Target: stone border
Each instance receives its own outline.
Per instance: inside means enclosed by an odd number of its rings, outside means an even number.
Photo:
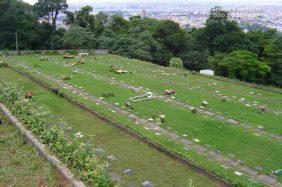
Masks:
[[[219,184],[219,186],[225,187],[233,186],[228,182],[205,169],[200,166],[193,163],[177,153],[169,150],[160,144],[157,143],[131,130],[118,123],[113,121],[106,117],[91,109],[85,105],[79,102],[67,95],[63,93],[60,96],[65,99],[69,102],[95,116],[107,123],[125,132],[131,136],[132,137],[144,143],[145,143],[154,149],[166,155],[171,158],[184,164],[194,171],[199,173],[213,181]],[[52,87],[45,83],[40,80],[37,79],[31,75],[25,72],[23,72],[13,67],[9,66],[7,67],[9,68],[21,75],[40,85],[41,86],[50,91],[52,91]]]
[[[77,187],[85,187],[86,185],[81,181],[75,180],[74,176],[70,170],[56,157],[48,152],[45,145],[41,143],[40,142],[31,132],[24,127],[22,123],[13,116],[5,105],[0,102],[0,110],[1,108],[3,114],[8,118],[10,124],[14,125],[26,139],[29,142],[35,147],[43,158],[49,161],[52,165],[56,167],[63,176],[69,181],[72,186]]]

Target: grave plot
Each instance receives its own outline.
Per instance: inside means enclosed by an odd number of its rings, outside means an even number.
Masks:
[[[2,114],[0,114],[0,167],[0,186],[63,186],[67,186],[68,182],[64,178],[58,171],[54,169],[50,163],[42,158],[34,147],[25,140],[15,127],[11,126],[4,118]]]
[[[202,101],[207,100],[210,104],[207,109],[217,113],[220,112],[220,115],[225,115],[226,118],[231,118],[235,119],[240,122],[245,123],[254,127],[262,126],[264,130],[270,132],[274,134],[281,134],[282,130],[280,125],[278,125],[281,118],[280,111],[281,109],[281,104],[277,104],[276,108],[280,108],[276,110],[267,109],[267,105],[266,108],[267,112],[263,115],[259,113],[260,109],[260,106],[266,106],[254,99],[253,103],[247,102],[245,95],[234,96],[237,93],[233,93],[233,98],[232,96],[227,98],[223,96],[216,97],[209,93],[203,94],[199,94],[198,90],[192,90],[184,88],[180,86],[175,85],[157,81],[152,79],[149,80],[141,75],[138,74],[139,70],[134,73],[126,75],[121,76],[117,76],[107,71],[107,63],[104,65],[93,63],[89,63],[86,65],[80,67],[90,71],[94,71],[98,74],[102,75],[111,76],[118,80],[136,87],[150,88],[151,90],[156,91],[160,94],[167,88],[175,88],[178,92],[176,99],[186,103],[191,104],[195,106],[200,106]],[[217,94],[222,94],[219,90]],[[124,66],[127,66],[127,63],[124,63]],[[212,86],[216,87],[217,84]]]
[[[88,133],[88,135],[93,135],[93,142],[85,139],[85,142],[92,144],[99,148],[97,154],[106,159],[110,162],[112,170],[112,178],[123,186],[126,185],[133,184],[138,186],[147,181],[155,185],[166,186],[171,186],[175,184],[182,186],[186,184],[191,179],[195,185],[200,186],[215,186],[217,184],[199,174],[176,162],[165,155],[153,149],[131,137],[125,133],[107,124],[81,109],[80,109],[57,96],[53,94],[27,79],[19,75],[8,69],[4,70],[0,70],[0,78],[3,79],[18,83],[19,86],[23,86],[25,92],[32,90],[35,94],[31,101],[43,105],[49,109],[51,113],[50,123],[61,120],[62,124],[65,123],[69,124],[70,126],[67,130],[74,133],[78,136],[85,138]],[[128,173],[124,171],[129,170]],[[167,178],[167,180],[162,179]]]
[[[135,71],[136,74],[142,74],[143,78],[145,76],[160,80],[162,80],[166,82],[170,82],[174,84],[177,83],[182,85],[186,85],[193,89],[201,90],[204,89],[213,93],[219,89],[222,91],[222,94],[226,94],[231,97],[235,94],[240,98],[245,96],[252,101],[257,97],[262,104],[266,101],[262,100],[266,98],[267,104],[272,104],[279,109],[282,106],[276,105],[278,100],[281,105],[281,99],[277,98],[277,94],[273,94],[273,93],[262,90],[256,89],[250,87],[237,85],[207,78],[189,73],[185,73],[180,70],[176,70],[169,68],[165,68],[135,60],[128,60],[128,59],[116,56],[109,56],[98,59],[92,60],[96,64],[102,64],[100,65],[110,64],[114,62],[117,66],[121,66],[125,67],[130,70]],[[196,87],[200,85],[200,88]]]
[[[135,74],[131,74],[123,76],[121,81],[119,76],[112,77],[113,81],[112,79],[111,85],[114,82],[118,84],[129,88],[130,87],[143,88],[142,86],[158,91],[159,94],[163,94],[163,89],[171,87],[177,88],[178,92],[176,97],[178,101],[174,102],[180,106],[189,107],[189,108],[202,107],[201,105],[204,100],[209,101],[209,106],[205,108],[211,116],[223,115],[223,117],[220,116],[216,119],[225,119],[225,121],[241,125],[248,129],[250,125],[263,136],[264,132],[260,133],[262,131],[270,132],[269,137],[277,138],[282,130],[278,124],[281,119],[281,115],[274,113],[266,107],[267,113],[261,114],[260,110],[261,106],[257,103],[249,104],[241,103],[246,99],[241,98],[231,102],[229,98],[216,97],[216,98],[207,94],[202,97],[198,94],[197,90],[188,90],[181,87],[174,86],[164,83],[161,84],[153,80],[146,81],[140,84],[140,76],[136,81],[128,83],[128,79],[134,77]],[[99,68],[96,64],[94,67],[92,63],[87,63],[87,66],[81,66],[81,71],[84,71],[84,69],[90,70]],[[101,76],[96,74],[92,75],[98,79],[111,79],[110,77]],[[107,69],[102,69],[105,73],[101,75],[107,74]],[[186,106],[178,102],[188,103]],[[195,105],[193,106],[188,106],[190,104]],[[90,75],[92,73],[86,72]],[[171,96],[174,98],[176,96]],[[244,113],[241,111],[244,110]]]
[[[161,104],[164,104],[164,106],[159,109],[166,110],[169,108],[167,104],[166,103],[153,103],[152,105],[146,106],[150,103],[148,102],[143,105],[143,103],[140,104],[140,106],[145,106],[139,111],[140,110],[137,110],[139,116],[141,111],[142,112],[144,112],[141,115],[143,114],[147,115],[145,117],[150,115],[145,114],[146,111],[148,111],[148,109],[150,109],[155,106],[155,108],[152,109],[155,111],[156,111],[160,108],[156,108],[157,105],[158,107],[163,105]],[[228,136],[226,135],[231,134],[231,137],[236,137],[238,133],[242,133],[241,130],[236,131],[235,128],[233,129],[231,129],[230,132],[226,133],[224,131],[223,136],[223,137]],[[194,120],[190,120],[190,118],[186,118],[184,119],[180,118],[182,122],[185,121],[195,121],[195,123],[204,124],[204,122],[200,119],[196,117],[190,117]],[[83,88],[87,87],[87,92],[88,90],[89,85],[84,82],[87,82],[87,80],[80,77],[80,81],[84,84]],[[175,128],[172,130],[176,130],[176,128],[180,128],[178,126],[182,127],[185,129],[188,127],[182,125],[178,122],[176,122],[176,127],[172,127]],[[255,144],[261,141],[261,139],[256,140],[255,141],[253,137],[243,137],[243,136],[240,138],[245,139],[252,139],[256,142]],[[166,120],[167,118],[167,116],[171,116],[169,118],[174,120],[177,119],[177,115],[173,114],[173,115],[166,115]],[[195,142],[202,142],[201,138],[196,137],[194,138],[193,138]],[[234,146],[234,144],[232,144],[231,148],[238,147],[240,148],[240,143],[235,142],[233,143],[237,144],[236,143],[238,144]],[[215,138],[214,140],[212,137],[211,142],[212,142],[216,144],[215,142],[219,142],[220,140]],[[91,78],[91,81],[95,82],[95,84],[102,81],[102,80],[97,79],[97,81],[93,81]],[[113,100],[109,102],[112,102],[118,103],[119,102],[115,102],[117,98],[113,98]],[[97,94],[91,91],[91,95],[97,95]],[[225,129],[225,130],[229,128],[222,126],[221,128]],[[175,113],[179,113],[180,109],[175,112]],[[204,150],[198,147],[199,151]],[[78,84],[77,87],[80,87],[81,85],[82,84]],[[120,88],[121,92],[126,92]],[[113,89],[118,91],[119,89],[117,88]],[[202,134],[208,134],[210,133],[206,132]],[[275,162],[279,162],[279,158],[277,161],[272,161]],[[207,127],[199,127],[204,129]],[[231,132],[234,132],[234,136],[233,136]],[[188,114],[186,110],[185,113],[186,111],[185,115]],[[246,152],[246,150],[241,150],[244,152]],[[260,142],[259,145],[264,143]],[[173,123],[175,123],[174,121],[170,121]],[[198,131],[194,132],[196,134],[197,132]],[[222,130],[219,131],[219,132],[220,133]],[[252,147],[250,144],[250,148]],[[127,94],[124,95],[127,97],[129,97],[125,95]],[[148,112],[151,113],[153,112]],[[186,135],[189,133],[185,134]],[[226,150],[225,147],[224,149]],[[244,155],[247,156],[249,155]],[[244,161],[246,162],[245,159]],[[118,97],[120,97],[119,95]],[[191,114],[190,112],[189,114]],[[188,125],[190,125],[189,123]],[[194,124],[193,126],[195,126]],[[218,126],[217,124],[216,126]],[[224,139],[220,139],[222,140]],[[252,152],[251,150],[250,152]],[[226,143],[226,140],[225,141]]]

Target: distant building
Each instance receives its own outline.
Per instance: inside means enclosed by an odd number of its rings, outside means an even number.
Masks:
[[[204,69],[206,70],[200,70],[200,74],[209,75],[213,76],[214,75],[214,71],[209,69]]]
[[[141,18],[145,18],[146,16],[146,10],[144,9],[142,9],[141,14],[140,13]]]
[[[243,31],[244,33],[248,33],[250,31],[248,29],[244,29]]]

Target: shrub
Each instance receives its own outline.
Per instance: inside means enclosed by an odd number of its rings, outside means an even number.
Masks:
[[[79,52],[76,50],[69,50],[65,51],[65,55],[67,53],[70,55],[78,55]]]
[[[31,52],[35,55],[40,55],[41,53],[42,52],[38,50],[34,50]]]
[[[41,66],[38,64],[33,64],[33,67],[38,68]]]
[[[63,95],[63,91],[62,91],[58,88],[52,88],[51,91],[53,93],[56,95],[58,95],[62,97]]]
[[[106,98],[113,97],[114,97],[114,93],[112,92],[105,92],[107,93],[102,93],[102,97]]]
[[[59,88],[52,88],[51,91],[53,93],[57,95],[58,95],[60,91],[59,92]]]
[[[174,68],[183,69],[183,61],[179,58],[172,58],[169,63],[169,66]]]
[[[196,114],[198,111],[196,108],[192,108],[190,109],[192,113]]]
[[[0,67],[8,67],[8,64],[3,62],[0,62]]]

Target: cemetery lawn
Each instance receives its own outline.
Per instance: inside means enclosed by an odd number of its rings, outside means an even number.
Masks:
[[[92,142],[96,147],[104,150],[105,154],[101,156],[106,158],[107,156],[114,155],[117,159],[114,163],[113,161],[111,168],[116,172],[120,174],[121,180],[120,184],[123,186],[126,185],[139,185],[144,181],[148,180],[159,186],[171,186],[175,184],[182,186],[187,186],[191,180],[195,186],[216,186],[216,184],[207,178],[189,169],[185,166],[169,158],[165,155],[153,149],[147,145],[131,137],[122,131],[98,119],[94,116],[73,105],[56,95],[51,93],[35,83],[7,68],[0,68],[0,79],[2,79],[16,83],[26,91],[33,90],[36,94],[32,101],[44,106],[51,112],[52,117],[49,122],[63,120],[73,128],[73,133],[80,132],[85,135],[87,134],[94,135],[94,142]],[[127,176],[123,173],[125,169],[131,169],[134,171],[134,175]],[[89,142],[86,138],[85,142]]]
[[[40,61],[40,57],[32,56],[20,56],[12,57],[32,67],[59,78],[63,75],[69,75],[73,78],[64,82],[73,86],[84,88],[89,93],[97,98],[106,93],[113,93],[114,97],[104,98],[105,101],[117,105],[124,106],[125,102],[131,97],[141,95],[128,89],[110,81],[115,80],[148,90],[163,96],[163,91],[167,89],[175,89],[177,93],[172,100],[176,100],[197,107],[199,107],[203,101],[207,101],[208,105],[205,109],[212,112],[227,118],[233,119],[252,127],[262,129],[266,132],[281,137],[282,131],[281,120],[282,122],[282,94],[267,91],[251,87],[213,79],[199,75],[195,75],[187,71],[172,69],[121,57],[112,55],[102,55],[95,57],[91,56],[83,58],[87,63],[76,66],[63,66],[70,62],[78,61],[78,59],[65,60],[60,56],[52,56],[57,60]],[[281,139],[277,140],[271,139],[265,136],[258,135],[254,129],[245,129],[239,126],[233,125],[223,120],[219,120],[199,113],[194,114],[188,109],[160,100],[151,100],[132,104],[134,108],[129,111],[145,119],[149,119],[160,114],[165,114],[166,118],[160,126],[181,136],[184,135],[190,140],[197,139],[201,145],[208,147],[221,153],[226,156],[231,155],[232,159],[239,160],[249,167],[254,168],[260,167],[263,173],[267,174],[273,170],[281,169],[282,161],[281,157],[282,153],[282,148]],[[124,124],[129,128],[181,154],[206,168],[231,181],[241,181],[246,182],[243,176],[239,177],[234,175],[231,171],[222,171],[218,165],[209,163],[211,162],[204,160],[204,155],[196,156],[194,152],[184,150],[182,147],[167,140],[162,136],[157,136],[152,132],[145,130],[125,117],[111,112],[111,110],[101,106],[97,106],[74,94],[65,89],[60,88],[63,92],[72,96],[79,101],[93,109],[101,112],[109,117]],[[125,74],[117,74],[109,70],[111,66],[124,69],[129,72]],[[256,104],[265,106],[268,110],[264,113],[259,113],[259,108]],[[17,63],[14,59],[7,59],[10,65],[18,68]],[[80,68],[85,72],[77,74],[73,73],[74,68]],[[87,73],[94,73],[105,78],[94,77]],[[50,84],[56,85],[41,77],[36,77]],[[229,98],[226,102],[222,101],[223,97]],[[277,180],[282,181],[282,177],[280,175]],[[86,130],[83,126],[79,131]],[[53,101],[53,105],[58,104]]]
[[[68,182],[64,178],[50,163],[42,158],[34,147],[30,144],[26,142],[22,135],[18,132],[16,128],[11,126],[5,119],[3,123],[0,127],[0,186],[68,186]],[[3,117],[0,113],[0,118],[3,119]]]

